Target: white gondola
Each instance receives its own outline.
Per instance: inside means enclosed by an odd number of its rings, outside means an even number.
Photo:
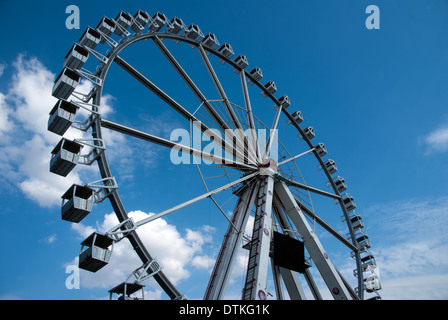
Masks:
[[[285,95],[284,95],[278,99],[283,108],[287,108],[291,105],[289,97]]]
[[[142,290],[142,298],[140,299],[144,299],[144,291],[145,285],[139,284],[141,283],[131,282],[126,282],[126,281],[122,283],[113,288],[113,289],[109,290],[110,296],[110,300],[112,300],[112,297],[114,293],[120,295],[118,299],[119,300],[133,300],[138,298],[132,297],[131,296],[131,295],[138,291]]]
[[[361,268],[363,271],[368,270],[369,266],[376,265],[376,263],[374,255],[366,248],[361,248],[360,252],[359,250],[361,263]]]
[[[131,15],[123,11],[121,11],[117,16],[115,19],[115,24],[116,22],[117,26],[115,29],[114,33],[118,35],[118,36],[122,36],[123,34],[123,30],[127,30],[130,26],[132,22],[132,18]]]
[[[370,253],[367,254],[362,256],[360,260],[361,260],[362,264],[362,268],[366,268],[370,265],[372,265],[375,261],[375,260],[374,256]]]
[[[381,290],[380,276],[380,272],[378,267],[374,264],[370,264],[364,271],[364,283],[366,291],[370,293],[380,290]]]
[[[315,132],[313,128],[314,127],[309,126],[304,129],[304,132],[306,136],[309,140],[313,139],[315,136]]]
[[[338,170],[335,161],[331,159],[328,159],[324,164],[326,168],[329,172],[331,174],[336,173]]]
[[[66,177],[71,171],[77,164],[79,159],[81,150],[84,146],[79,143],[62,138],[53,150],[51,154],[50,165],[50,172]]]
[[[175,17],[170,20],[170,21],[167,25],[166,30],[168,33],[177,34],[181,31],[184,25],[183,21],[179,18]]]
[[[359,214],[354,211],[352,211],[352,215],[349,220],[352,226],[352,227],[355,231],[364,227],[364,224],[362,218]]]
[[[270,81],[264,85],[264,88],[269,92],[267,93],[273,94],[277,91],[277,87],[275,83],[276,82]],[[266,97],[268,95],[264,92],[266,91],[262,91],[262,93],[261,93],[263,97]]]
[[[244,69],[249,65],[248,62],[247,57],[243,55],[239,55],[234,61],[237,65],[239,67],[242,69]]]
[[[301,111],[296,111],[291,114],[291,115],[294,120],[297,124],[299,124],[304,121]]]
[[[336,186],[338,191],[341,192],[342,192],[347,190],[347,186],[344,178],[338,176],[333,179],[333,180]]]
[[[152,18],[152,21],[149,26],[149,30],[152,32],[158,32],[167,22],[166,16],[159,12],[156,12]]]
[[[202,41],[202,43],[203,45],[211,48],[215,48],[219,46],[219,43],[217,38],[214,34],[210,33],[208,33],[204,38]]]
[[[94,50],[100,41],[101,39],[101,34],[96,30],[92,28],[88,27],[81,37],[80,38],[78,42],[80,45],[91,49]]]
[[[115,32],[116,26],[115,21],[109,18],[105,17],[103,17],[103,18],[97,26],[97,28],[95,28],[106,36],[109,37]],[[103,36],[101,40],[101,43],[105,43],[106,42],[106,38]]]
[[[354,199],[351,195],[347,194],[345,194],[342,199],[342,202],[346,210],[349,212],[355,209],[356,207],[356,205]]]
[[[184,35],[188,38],[195,40],[202,36],[202,34],[201,30],[198,25],[192,24],[185,30]]]
[[[81,252],[79,258],[79,268],[89,271],[96,272],[108,264],[112,252],[109,248],[113,244],[113,240],[109,236],[101,234],[94,232],[86,239],[80,244],[82,245]],[[86,251],[83,247],[87,247]]]
[[[90,213],[94,202],[94,190],[86,186],[82,186],[74,184],[68,189],[62,197],[62,202],[61,211],[63,220],[78,223],[86,216]]]
[[[249,73],[253,78],[255,81],[258,81],[262,79],[263,78],[263,74],[261,69],[257,67],[256,67],[253,69]],[[249,83],[252,84],[252,82]]]
[[[59,100],[50,112],[48,123],[48,130],[54,133],[62,136],[65,133],[75,120],[77,111],[79,107],[72,103],[65,100]]]
[[[370,240],[367,234],[361,229],[360,228],[357,232],[356,236],[355,234],[356,242],[358,243],[358,247],[361,249],[370,248],[371,246]]]
[[[84,65],[88,58],[89,54],[88,50],[77,44],[74,44],[70,50],[65,57],[64,63],[64,67],[71,69],[80,69]]]
[[[381,286],[379,279],[375,277],[369,277],[371,278],[367,278],[364,280],[364,284],[367,292],[371,293],[374,292],[381,290],[382,287]]]
[[[81,78],[79,74],[72,70],[65,67],[60,74],[56,79],[53,87],[52,94],[55,97],[59,99],[68,99],[75,89],[79,82]]]
[[[148,24],[149,20],[149,14],[141,10],[137,10],[139,11],[134,15],[134,21],[131,26],[131,28],[134,32],[138,33],[142,31],[143,31],[144,27]]]
[[[218,50],[218,52],[225,56],[226,58],[230,58],[233,57],[234,53],[234,52],[230,44],[226,43],[223,43]]]
[[[316,153],[321,157],[325,156],[327,154],[327,150],[324,144],[322,143],[320,143],[316,145],[315,148]]]

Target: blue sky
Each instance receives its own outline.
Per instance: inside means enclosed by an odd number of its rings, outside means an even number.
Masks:
[[[330,1],[261,1],[211,1],[47,1],[39,3],[30,1],[1,1],[0,6],[0,26],[3,44],[0,56],[0,195],[3,240],[0,246],[3,258],[0,270],[0,299],[102,299],[108,297],[107,290],[124,280],[139,264],[129,245],[122,243],[116,246],[109,269],[94,275],[81,272],[81,289],[72,291],[66,288],[66,266],[73,264],[80,248],[79,243],[94,229],[106,231],[116,224],[109,203],[96,204],[88,219],[75,227],[60,219],[60,197],[73,182],[83,182],[99,175],[96,168],[78,168],[65,180],[48,173],[50,152],[59,139],[45,130],[48,113],[56,101],[51,95],[52,82],[61,70],[65,54],[88,26],[95,27],[103,16],[114,18],[121,9],[133,14],[140,8],[153,15],[157,10],[169,17],[178,16],[187,24],[197,23],[205,33],[214,32],[222,43],[229,42],[236,53],[248,56],[249,68],[257,66],[263,70],[263,81],[274,80],[279,88],[277,95],[287,94],[292,101],[291,110],[302,110],[307,124],[315,128],[318,140],[326,144],[331,158],[337,161],[340,175],[344,177],[363,217],[381,273],[383,299],[448,299],[448,239],[445,230],[448,220],[448,198],[446,184],[448,176],[448,77],[448,4],[445,0],[413,1],[346,0]],[[112,133],[107,136],[108,150],[127,209],[137,220],[200,194],[202,185],[195,166],[172,166],[165,150]],[[211,267],[226,221],[208,200],[202,204],[146,226],[141,232],[147,242],[156,243],[152,250],[171,259],[165,270],[173,276],[181,291],[191,298],[202,298],[205,275]],[[103,111],[111,120],[142,126],[155,134],[169,138],[170,132],[184,124],[173,112],[166,110],[117,66],[108,76]],[[153,78],[175,98],[197,107],[191,94],[181,84],[155,47],[139,44],[123,57]],[[195,67],[200,58],[192,49],[169,43],[192,76],[201,71]],[[65,27],[66,7],[75,3],[80,9],[80,30],[69,30]],[[365,8],[372,3],[380,8],[380,30],[367,30]],[[320,182],[322,173],[313,169],[309,159],[304,159],[301,170],[310,182]],[[159,288],[148,282],[146,297],[160,299],[166,298]],[[322,204],[320,213],[338,227],[340,212],[326,213],[327,204]],[[269,125],[274,113],[268,103],[259,113]],[[279,137],[291,143],[295,138],[290,129],[279,130]],[[201,82],[203,90],[212,97],[213,88]],[[170,247],[158,240],[162,234],[170,240]],[[267,104],[261,97],[254,97],[254,103]],[[344,262],[335,247],[335,259]],[[237,96],[233,102],[241,105],[241,97]],[[238,293],[232,286],[230,295]],[[225,77],[223,83],[232,85]],[[231,67],[217,66],[219,70]]]

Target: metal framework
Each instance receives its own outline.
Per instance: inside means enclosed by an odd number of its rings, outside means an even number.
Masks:
[[[51,171],[66,177],[76,164],[91,165],[97,162],[101,179],[81,186],[75,185],[63,195],[62,218],[77,224],[92,210],[92,204],[109,199],[120,223],[103,235],[95,233],[81,243],[89,248],[81,252],[80,267],[95,272],[108,264],[114,244],[127,238],[143,263],[127,279],[108,292],[121,294],[125,297],[145,287],[140,283],[152,276],[171,299],[186,299],[162,271],[163,266],[152,257],[137,233],[139,227],[205,199],[211,199],[229,223],[204,294],[204,299],[223,299],[240,249],[244,248],[249,252],[241,298],[245,300],[263,300],[274,294],[277,299],[306,299],[304,283],[315,299],[322,299],[322,289],[314,279],[318,273],[334,299],[365,299],[365,292],[378,299],[379,277],[374,256],[369,250],[370,242],[360,215],[354,211],[356,204],[350,195],[342,194],[347,188],[344,178],[332,176],[337,170],[334,160],[323,160],[327,152],[324,144],[310,142],[316,136],[312,127],[301,128],[302,116],[301,111],[289,112],[291,103],[288,96],[274,97],[278,86],[272,81],[262,84],[263,75],[259,67],[247,72],[248,60],[244,55],[235,56],[229,43],[220,44],[215,35],[210,33],[204,35],[197,25],[192,24],[188,27],[177,17],[170,20],[159,11],[151,17],[147,12],[139,10],[134,16],[121,11],[115,19],[104,17],[95,29],[89,27],[67,54],[62,72],[55,82],[52,94],[59,100],[50,113],[48,130],[62,136],[71,127],[90,133],[93,139],[68,141],[64,137],[52,153]],[[212,190],[209,189],[201,167],[195,162],[207,192],[140,221],[134,221],[129,217],[120,197],[118,185],[111,172],[102,135],[102,129],[107,129],[187,154],[195,160],[201,158],[235,172],[236,180],[225,174],[227,182]],[[182,144],[103,118],[101,111],[103,89],[108,71],[114,63],[155,95],[204,135],[230,154],[219,155]],[[193,112],[174,99],[124,59],[121,54],[130,46],[143,40],[151,40],[198,100],[199,107]],[[174,55],[165,43],[170,39],[178,43],[186,43],[198,52],[220,99],[215,101],[208,99]],[[330,258],[331,252],[325,250],[315,231],[316,224],[329,234],[332,239],[348,249],[355,265],[354,275],[357,279],[357,288],[353,289]],[[342,212],[342,221],[346,223],[347,237],[341,234],[314,211],[310,194],[336,201]],[[283,158],[277,161],[270,156],[274,145],[283,147],[277,133],[284,120],[296,130],[305,150],[292,156],[284,147]],[[244,107],[233,104],[213,65],[213,56],[238,74]],[[313,155],[326,178],[331,191],[308,185],[304,180],[296,162],[307,155]],[[275,108],[271,126],[264,125],[255,111],[248,87],[254,85],[265,99],[269,99]],[[303,247],[307,258],[293,266],[279,262],[285,255],[275,241],[276,232],[293,240],[292,250],[286,253],[286,261],[295,260],[298,248]],[[215,197],[230,190],[237,199],[231,218],[227,216]],[[93,83],[90,93],[78,93],[76,87],[82,78]],[[258,144],[256,133],[258,128],[267,128],[269,132],[266,145]],[[85,65],[91,54],[97,63],[95,71],[89,71]],[[244,235],[251,214],[254,221],[251,235]],[[76,120],[80,109],[89,111],[85,120]],[[268,279],[271,270],[274,288],[268,288]],[[83,147],[89,148],[88,154],[80,154]],[[227,135],[215,135],[216,130]]]

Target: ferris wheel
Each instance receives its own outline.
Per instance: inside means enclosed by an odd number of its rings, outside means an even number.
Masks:
[[[241,285],[241,298],[245,300],[326,298],[343,299],[379,298],[379,272],[361,216],[357,213],[354,198],[346,192],[347,184],[338,172],[335,160],[327,158],[327,149],[324,143],[314,143],[316,135],[312,126],[303,126],[304,118],[301,111],[295,110],[287,95],[276,97],[277,87],[274,81],[262,82],[263,74],[260,68],[250,68],[246,55],[236,55],[228,42],[221,44],[213,33],[204,34],[196,24],[185,25],[179,17],[169,19],[159,11],[152,16],[140,10],[133,16],[123,11],[114,19],[104,17],[95,28],[88,27],[66,55],[62,71],[55,81],[52,94],[59,100],[50,112],[48,130],[63,137],[51,153],[50,172],[66,177],[76,165],[99,166],[99,179],[81,184],[73,184],[62,196],[61,219],[78,224],[94,209],[94,205],[109,200],[120,223],[106,233],[94,232],[83,241],[79,261],[79,268],[94,272],[106,267],[112,257],[114,245],[121,241],[129,241],[142,263],[125,279],[117,279],[118,285],[109,291],[127,297],[143,289],[145,280],[152,277],[171,299],[187,299],[181,289],[177,288],[165,273],[161,257],[154,258],[139,236],[140,228],[158,219],[176,216],[179,212],[205,202],[207,214],[216,218],[220,225],[226,224],[212,270],[204,281],[204,299],[225,299],[232,272],[241,267],[236,261],[239,254],[245,253],[244,281]],[[171,163],[179,179],[187,179],[189,184],[176,183],[176,187],[150,191],[169,194],[175,203],[158,205],[164,209],[137,222],[130,218],[125,208],[126,198],[121,192],[123,185],[112,172],[114,167],[103,135],[108,129],[129,139],[160,148],[156,156]],[[182,128],[181,133],[189,133],[188,138],[174,141],[153,132],[142,122],[127,120],[123,110],[108,119],[102,109],[106,84],[132,82],[136,92],[128,93],[123,107],[128,113],[135,104],[130,99],[140,96],[145,107],[137,106],[136,114],[149,114],[168,110]],[[70,127],[81,130],[88,138],[70,140],[63,136]],[[78,92],[77,87],[82,79],[91,83],[90,92]],[[188,219],[202,226],[204,222],[199,212]],[[349,264],[353,271],[350,280],[337,264],[346,269]],[[153,65],[136,67],[142,58]]]

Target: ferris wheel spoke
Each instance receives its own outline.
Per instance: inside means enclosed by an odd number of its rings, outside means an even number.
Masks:
[[[238,169],[244,171],[252,171],[257,169],[257,167],[237,161],[232,159],[226,158],[187,146],[146,132],[105,119],[101,119],[101,126],[105,128],[119,132],[134,137],[178,151],[192,155],[201,157],[202,158],[227,167]]]
[[[117,56],[114,60],[117,64],[137,80],[150,90],[170,106],[187,120],[195,121],[199,121],[197,118],[171,97],[143,75],[136,69],[123,59],[121,57]]]
[[[203,134],[215,142],[217,146],[221,146],[227,152],[232,152],[232,154],[236,159],[240,159],[244,162],[251,163],[256,163],[255,159],[248,159],[246,149],[239,142],[231,143],[226,139],[222,139],[221,135],[217,134],[205,124],[192,114],[176,101],[133,67],[121,57],[117,56],[114,61],[132,76],[149,89],[181,115],[200,129]],[[229,130],[230,134],[233,130]]]
[[[218,209],[229,222],[232,226],[236,229],[232,222],[222,208],[222,206],[220,206],[214,198],[213,196],[209,196],[210,200],[215,204]],[[195,156],[192,157],[198,170],[198,172],[200,176],[205,188],[208,193],[209,191],[209,189],[206,183],[205,179],[203,175],[201,170],[199,166]],[[229,176],[226,174],[222,176]],[[241,174],[239,173],[233,173],[236,174]],[[209,178],[213,178],[215,177],[211,177]]]
[[[230,117],[235,129],[241,129],[243,128],[235,112],[232,107],[224,90],[214,69],[202,45],[198,45],[198,49],[206,67],[213,81],[215,86],[218,91],[220,96],[224,103],[227,111]]]
[[[255,177],[260,173],[255,172],[245,176],[237,180],[225,185],[211,191],[205,193],[199,196],[184,202],[171,208],[142,220],[135,223],[135,227],[139,227],[154,220],[158,219],[188,206],[202,200],[224,191],[232,187],[251,179]]]
[[[196,96],[200,102],[204,105],[206,109],[209,113],[212,118],[223,132],[227,129],[231,129],[222,118],[216,111],[197,86],[186,72],[168,49],[158,37],[154,35],[153,40],[154,42],[161,51],[186,83],[190,88]]]
[[[289,158],[283,161],[278,164],[279,167],[289,162],[299,158],[312,152],[316,149],[314,148],[313,148],[309,150],[292,157]]]
[[[341,199],[341,196],[313,187],[307,185],[282,176],[279,178],[288,184],[288,185],[299,188],[305,190],[328,197],[339,200]]]
[[[242,85],[242,87],[244,98],[245,103],[248,122],[251,136],[251,140],[252,149],[255,151],[258,161],[261,162],[261,157],[256,138],[255,129],[255,125],[254,118],[252,110],[250,98],[247,85],[246,73],[243,69],[240,74]]]
[[[263,158],[267,157],[270,153],[273,142],[274,141],[277,129],[277,127],[280,115],[283,108],[282,105],[280,105],[277,110],[272,127],[271,127],[267,145],[266,146],[264,153]]]
[[[355,246],[348,240],[328,224],[314,212],[310,209],[301,201],[296,197],[294,197],[294,199],[297,204],[302,211],[304,213],[312,219],[333,236],[351,250],[353,251],[357,251],[357,247]]]
[[[236,142],[236,150],[239,156],[244,158],[249,157],[251,162],[256,162],[256,159],[252,156],[250,152],[245,152],[248,150],[247,145],[247,137],[245,137],[242,127],[223,90],[221,85],[219,85],[221,96],[233,123],[236,130],[236,135],[232,129],[234,129],[228,125],[225,120],[205,96],[169,50],[156,35],[153,40],[157,46],[190,88],[204,107],[212,119],[218,126],[225,135],[229,135],[232,140],[235,136],[241,143]],[[215,74],[214,80],[215,79],[219,82]],[[225,140],[224,142],[228,144]],[[204,54],[206,56],[205,51]]]

